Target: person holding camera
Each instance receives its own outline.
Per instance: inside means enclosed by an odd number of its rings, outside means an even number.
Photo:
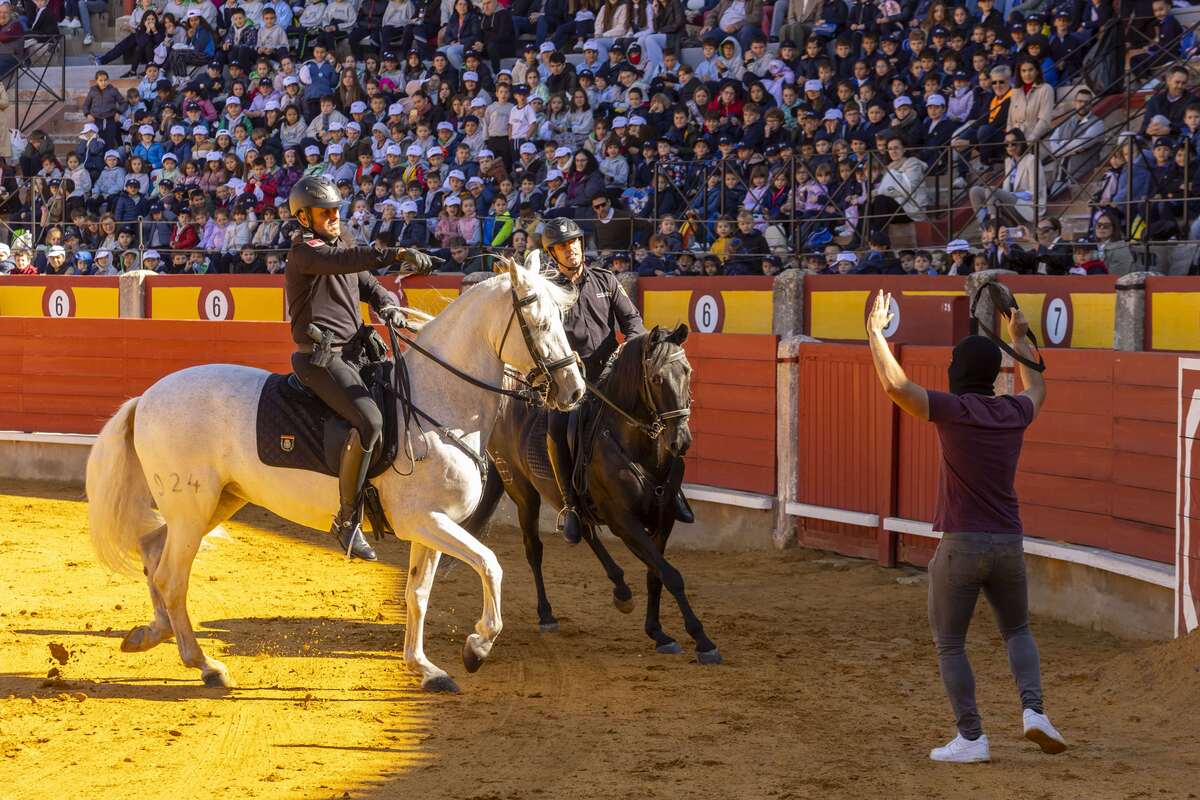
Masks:
[[[975,700],[975,679],[965,652],[966,635],[981,590],[992,607],[1003,639],[1023,710],[1023,733],[1046,753],[1061,753],[1068,746],[1044,712],[1039,655],[1029,624],[1022,527],[1014,480],[1026,428],[1034,421],[1047,395],[1042,373],[1020,360],[1016,361],[1024,392],[995,396],[994,387],[1002,362],[1001,348],[989,338],[968,335],[955,346],[948,372],[950,393],[928,390],[910,380],[892,353],[883,333],[893,319],[890,294],[880,291],[867,321],[869,344],[877,374],[889,398],[908,415],[935,423],[941,446],[941,461],[933,529],[942,537],[929,567],[928,612],[937,650],[940,671],[957,723],[958,735],[945,746],[932,749],[931,760],[961,763],[990,761],[990,750]],[[1006,314],[1013,351],[1032,365],[1034,356],[1027,341],[1028,322],[1014,303]]]

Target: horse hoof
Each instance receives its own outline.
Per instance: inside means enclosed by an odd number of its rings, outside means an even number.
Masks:
[[[675,655],[682,654],[683,651],[680,645],[675,641],[670,641],[670,642],[658,645],[656,648],[656,652],[660,654]]]
[[[475,648],[472,643],[472,639],[478,638],[478,634],[472,634],[467,640],[464,646],[463,653],[463,660],[464,666],[468,672],[472,674],[478,671],[483,664],[487,656],[487,653],[480,654]]]
[[[155,638],[151,626],[138,626],[131,630],[124,638],[121,643],[120,648],[123,652],[145,652],[165,640],[172,637],[168,636]]]
[[[704,665],[716,665],[724,663],[722,657],[718,649],[715,647],[708,651],[697,651],[697,657],[698,663]]]
[[[613,603],[615,608],[620,612],[624,614],[629,614],[633,612],[635,605],[632,596],[624,598],[618,597],[614,592]]]
[[[425,679],[422,684],[422,689],[427,692],[434,693],[441,693],[456,694],[461,691],[455,681],[447,675],[442,675]]]
[[[209,688],[221,688],[226,689],[235,688],[236,684],[229,674],[225,672],[215,670],[202,673],[202,679],[205,686]]]
[[[557,621],[550,622],[544,622],[539,624],[539,629],[541,633],[549,634],[558,633],[559,631],[559,625]]]

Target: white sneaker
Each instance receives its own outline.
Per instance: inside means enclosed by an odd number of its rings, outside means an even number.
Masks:
[[[63,21],[62,26],[73,29],[77,29],[82,27],[80,20],[76,18],[70,18]]]
[[[1030,709],[1025,709],[1023,715],[1024,734],[1025,738],[1038,744],[1043,752],[1049,754],[1060,754],[1068,748],[1064,738],[1053,726],[1045,714],[1040,714]]]
[[[974,763],[991,761],[987,735],[982,735],[975,741],[965,739],[963,735],[959,734],[945,746],[932,749],[930,753],[930,758],[935,761],[958,763]]]
[[[966,179],[960,176],[954,178],[952,185],[954,189],[963,189],[967,188],[967,183]]]
[[[85,46],[90,46],[95,42],[94,37],[90,34],[83,36],[82,43]]]

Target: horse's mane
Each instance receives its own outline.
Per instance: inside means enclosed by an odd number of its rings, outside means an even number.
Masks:
[[[658,346],[665,341],[667,332],[656,326],[652,331],[630,338],[617,350],[598,383],[600,389],[618,408],[631,411],[639,405],[643,380],[643,361],[649,347],[648,367],[653,370],[666,355],[666,349]]]
[[[575,288],[563,285],[554,279],[560,274],[555,269],[547,269],[540,272],[537,277],[538,281],[537,288],[540,292],[544,290],[551,300],[561,311],[566,312],[576,301],[578,293]],[[506,271],[495,275],[481,282],[481,286],[493,283],[502,284],[507,284],[506,290],[511,287],[511,278]]]

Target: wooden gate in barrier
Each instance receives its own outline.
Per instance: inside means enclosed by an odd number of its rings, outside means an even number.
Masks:
[[[1047,349],[1045,356],[1052,381],[1045,408],[1027,432],[1016,482],[1026,534],[1166,563],[1175,559],[1177,357],[1167,354]],[[927,527],[933,516],[939,453],[934,426],[911,418],[891,405],[877,381],[867,348],[844,345],[811,344],[801,347],[797,501],[815,508],[795,508],[806,516],[797,535],[802,543],[890,563],[892,558],[923,566],[932,554],[937,540],[909,531]],[[912,379],[930,389],[946,389],[950,348],[900,346],[899,359]]]

